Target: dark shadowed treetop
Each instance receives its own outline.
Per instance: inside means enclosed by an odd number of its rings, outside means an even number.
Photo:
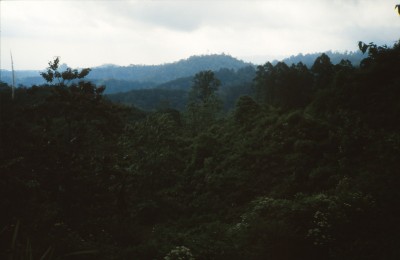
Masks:
[[[195,99],[205,102],[208,98],[218,90],[218,88],[221,84],[220,80],[216,78],[215,78],[214,74],[215,73],[210,70],[206,70],[208,71],[202,71],[196,74],[193,80],[193,84],[192,93]]]
[[[59,64],[60,60],[58,56],[54,60],[49,62],[49,66],[45,72],[40,73],[41,76],[45,79],[47,83],[53,83],[53,81],[57,81],[55,85],[66,85],[70,82],[77,79],[82,79],[88,75],[91,70],[90,68],[86,68],[81,70],[79,73],[77,69],[66,68],[66,70],[62,72],[59,71]]]

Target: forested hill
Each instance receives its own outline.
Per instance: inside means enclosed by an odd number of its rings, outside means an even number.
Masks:
[[[214,54],[208,55],[192,56],[186,59],[183,59],[176,62],[157,65],[131,65],[127,66],[105,65],[92,68],[89,78],[92,82],[98,85],[104,85],[107,87],[105,91],[106,94],[125,92],[136,89],[145,89],[157,87],[161,84],[166,83],[162,88],[166,87],[169,88],[177,82],[172,82],[178,79],[191,77],[199,71],[206,70],[218,71],[222,69],[237,70],[244,67],[255,66],[254,64],[246,62],[225,54]],[[43,78],[39,75],[40,71],[32,70],[15,70],[16,86],[22,85],[27,86],[45,84]],[[360,52],[348,52],[342,53],[329,51],[325,53],[330,57],[333,64],[337,64],[343,59],[348,59],[354,66],[358,66],[361,60],[366,57]],[[286,58],[282,61],[289,65],[301,62],[310,67],[314,61],[322,53],[314,53],[312,54],[300,54]],[[12,81],[12,71],[2,70],[2,81],[10,85]],[[60,66],[66,67],[66,63]],[[279,61],[274,61],[273,65]]]
[[[183,111],[185,108],[189,92],[193,84],[193,80],[194,76],[189,76],[180,78],[157,85],[152,88],[147,88],[135,89],[125,92],[116,93],[107,95],[110,100],[114,102],[137,107],[144,110],[155,110],[167,106],[176,110]],[[221,87],[218,93],[223,101],[225,110],[229,110],[234,107],[237,99],[242,95],[249,95],[252,91],[252,81],[256,74],[256,70],[254,66],[247,66],[237,70],[224,68],[217,71],[215,71],[215,75],[221,82]]]
[[[289,66],[282,62],[275,64],[267,63],[256,68],[254,80],[254,96],[240,96],[231,114],[220,114],[222,101],[216,93],[222,85],[211,70],[195,73],[184,111],[165,108],[151,113],[109,102],[103,95],[104,88],[84,79],[90,70],[58,70],[56,58],[45,75],[47,85],[13,89],[8,84],[0,83],[0,259],[58,259],[113,260],[117,259],[256,260],[297,260],[400,259],[400,173],[400,43],[389,48],[360,43],[360,49],[369,54],[357,68],[346,60],[334,65],[326,54],[319,56],[310,68],[301,63]],[[76,84],[69,79],[81,79]]]
[[[359,66],[360,62],[368,56],[360,51],[351,52],[345,51],[347,52],[339,52],[327,51],[325,52],[324,52],[330,59],[333,64],[337,64],[341,62],[341,60],[348,60],[355,66]],[[320,52],[316,52],[318,53],[303,54],[301,53],[297,55],[293,55],[289,57],[282,60],[282,62],[283,62],[290,66],[290,65],[295,64],[301,62],[310,68],[313,64],[317,57],[318,57],[323,54]],[[275,61],[271,63],[274,64],[278,63],[278,61]]]
[[[93,82],[100,85],[107,85],[106,93],[125,92],[134,89],[139,89],[150,88],[162,83],[184,77],[192,76],[202,70],[211,70],[216,71],[223,68],[236,70],[248,66],[254,66],[254,65],[235,58],[229,55],[223,54],[213,54],[209,55],[192,56],[186,59],[183,59],[176,62],[157,65],[131,65],[127,66],[105,65],[93,68],[88,78]],[[16,71],[16,84],[27,86],[43,84],[46,83],[39,74],[39,71]],[[9,84],[12,82],[11,71],[2,70],[2,81]],[[67,67],[64,63],[62,66]]]
[[[251,64],[237,59],[231,56],[223,54],[218,55],[216,54],[210,55],[192,56],[187,59],[183,59],[176,62],[159,65],[141,65],[119,66],[114,66],[98,67],[93,69],[90,75],[90,79],[114,79],[145,82],[162,83],[182,77],[191,76],[200,71],[205,70],[218,70],[222,68],[235,69],[235,70],[243,67],[251,65]]]

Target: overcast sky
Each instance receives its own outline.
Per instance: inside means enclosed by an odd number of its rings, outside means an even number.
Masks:
[[[91,67],[109,63],[120,65],[139,64],[161,64],[180,60],[193,55],[223,53],[248,61],[260,64],[276,58],[282,58],[300,53],[310,53],[331,50],[335,51],[356,50],[358,41],[373,42],[390,46],[400,38],[400,17],[394,9],[395,4],[400,4],[400,0],[275,0],[243,1],[221,0],[208,1],[192,0],[171,1],[167,0],[107,1],[66,1],[34,1],[1,0],[1,69],[11,69],[10,49],[13,54],[15,69],[44,69],[53,57],[60,56],[62,61],[73,67]]]

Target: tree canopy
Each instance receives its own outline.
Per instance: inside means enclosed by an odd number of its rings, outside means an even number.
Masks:
[[[59,59],[49,63],[49,68],[44,74],[50,84],[16,89],[15,99],[11,100],[11,87],[0,83],[0,242],[0,258],[11,259],[299,259],[397,259],[400,254],[398,217],[400,212],[399,202],[400,110],[400,43],[391,47],[360,43],[360,49],[369,55],[356,68],[348,59],[333,65],[325,54],[318,57],[310,69],[303,64],[267,63],[257,68],[254,78],[254,91],[238,99],[232,112],[222,115],[217,74],[211,71],[202,71],[195,75],[185,109],[180,111],[166,107],[153,111],[146,111],[110,102],[102,94],[102,88],[83,78],[88,71],[59,70]],[[224,70],[225,77],[235,74]]]

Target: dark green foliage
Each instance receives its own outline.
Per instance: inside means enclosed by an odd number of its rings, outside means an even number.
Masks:
[[[133,81],[117,79],[101,79],[97,80],[91,80],[94,84],[99,85],[106,85],[107,87],[104,93],[105,94],[113,94],[115,93],[118,97],[118,94],[123,92],[126,93],[133,90],[140,90],[152,88],[156,85],[154,82],[149,82]]]
[[[187,91],[179,89],[165,89],[153,88],[151,89],[141,89],[129,91],[130,92],[119,93],[111,95],[107,95],[107,99],[108,98],[115,103],[118,103],[130,106],[134,106],[147,111],[151,111],[168,108],[172,108],[181,111],[185,110],[188,95]]]
[[[121,87],[126,86],[123,93],[118,93],[107,95],[108,98],[114,102],[129,105],[133,105],[147,111],[152,111],[165,108],[171,108],[181,111],[185,110],[188,99],[188,93],[193,83],[193,77],[186,77],[170,81],[151,88],[155,84],[147,83],[151,85],[135,83],[121,82]],[[221,81],[221,85],[217,94],[223,102],[224,110],[227,111],[234,109],[236,101],[240,96],[253,94],[251,85],[255,74],[255,70],[251,65],[237,70],[229,69],[221,69],[214,72],[215,77]],[[106,94],[110,93],[114,93],[119,84],[114,80],[108,80],[100,82],[107,85]],[[126,91],[132,88],[141,88],[136,90]]]
[[[92,79],[113,79],[111,78],[122,80],[148,82],[153,82],[159,84],[180,78],[193,75],[200,71],[209,70],[217,71],[222,68],[232,69],[236,70],[243,67],[251,65],[228,55],[222,54],[218,55],[214,54],[212,55],[193,56],[186,59],[184,59],[177,62],[160,65],[144,66],[146,65],[132,65],[124,67],[113,66],[94,68],[90,77]]]
[[[240,124],[244,125],[248,125],[251,121],[255,120],[255,117],[259,112],[261,108],[260,105],[255,102],[251,97],[247,96],[244,96],[240,97],[237,103],[236,108],[234,115],[235,120]]]
[[[191,96],[192,102],[196,102],[205,103],[218,89],[218,88],[221,84],[220,80],[214,77],[214,73],[213,72],[209,70],[210,71],[202,71],[196,74],[193,80],[193,84],[191,92]]]
[[[90,75],[88,75],[90,81],[98,85],[107,85],[106,94],[121,92],[126,92],[135,89],[154,87],[182,77],[189,77],[202,70],[212,70],[216,72],[219,70],[232,70],[236,71],[241,70],[245,71],[249,68],[255,68],[253,64],[244,62],[236,59],[228,55],[221,54],[219,55],[213,55],[193,56],[187,59],[184,59],[177,62],[158,65],[131,65],[127,66],[105,65],[92,68]],[[17,81],[17,85],[30,86],[44,84],[46,81],[38,75],[38,71],[26,70],[16,70],[15,74]],[[348,52],[342,53],[327,51],[326,53],[330,58],[333,64],[337,64],[343,59],[348,59],[357,67],[367,55],[360,51],[356,52]],[[323,53],[314,53],[312,54],[301,54],[281,60],[289,66],[301,62],[309,68],[312,66],[316,58]],[[2,70],[2,80],[11,85],[12,79],[12,71]],[[226,79],[217,74],[217,76],[223,83]],[[247,82],[253,80],[252,75]],[[273,65],[279,61],[274,61]],[[67,66],[63,64],[59,66]]]
[[[221,110],[221,101],[216,94],[216,92],[221,84],[220,80],[215,77],[213,71],[207,70],[209,71],[202,71],[196,74],[193,79],[193,85],[191,90],[189,93],[186,116],[188,126],[192,128],[192,132],[195,133],[199,132],[214,123],[217,117],[217,113]]]
[[[268,64],[258,67],[254,81],[257,95],[239,97],[233,112],[223,118],[218,113],[218,87],[217,73],[206,71],[196,75],[188,107],[185,112],[163,107],[151,113],[110,103],[101,96],[104,89],[86,81],[18,89],[12,101],[10,86],[0,84],[0,242],[0,258],[25,259],[62,256],[81,259],[351,259],[397,259],[399,255],[400,176],[398,172],[400,152],[399,98],[400,80],[400,44],[390,47],[360,44],[360,48],[369,54],[359,67],[355,67],[346,59],[333,66],[328,57],[321,55],[310,70],[305,65]],[[223,70],[220,75],[227,78],[239,72]]]
[[[311,69],[315,76],[315,88],[320,89],[320,88],[329,87],[329,85],[332,80],[333,73],[334,73],[333,69],[333,65],[330,60],[330,58],[325,54],[323,54],[317,58],[314,63]]]
[[[53,81],[58,81],[55,83],[61,86],[65,85],[71,81],[74,80],[78,79],[82,79],[85,77],[90,73],[91,69],[87,68],[83,69],[79,72],[75,69],[73,70],[70,68],[66,68],[66,70],[62,72],[59,71],[59,62],[60,60],[58,56],[54,61],[50,62],[49,61],[49,66],[45,72],[40,73],[41,76],[45,79],[47,83],[53,83]]]
[[[270,62],[262,66],[258,66],[256,76],[254,80],[255,85],[256,97],[259,102],[271,105],[278,106],[288,109],[298,108],[303,107],[310,101],[312,92],[313,78],[311,73],[306,66],[301,63],[299,63],[290,67],[283,62],[279,62],[274,67]]]
[[[108,180],[113,173],[113,165],[109,163],[115,159],[118,149],[114,141],[121,132],[123,125],[121,120],[129,113],[127,108],[120,108],[102,99],[101,93],[104,89],[83,81],[68,87],[63,85],[36,87],[28,89],[18,88],[12,101],[6,90],[1,89],[1,138],[2,142],[0,163],[1,175],[0,188],[3,198],[0,205],[2,209],[1,226],[6,228],[17,220],[22,223],[29,239],[33,242],[34,258],[45,251],[50,245],[57,250],[58,255],[82,249],[92,249],[91,243],[82,243],[82,236],[102,236],[101,230],[93,227],[99,225],[104,229],[109,221],[107,211],[114,211],[114,195],[108,191],[109,185]],[[43,238],[36,242],[37,236]],[[105,209],[102,205],[108,205]]]
[[[352,64],[356,65],[354,66],[359,66],[360,62],[368,56],[360,50],[359,51],[349,52],[339,53],[341,52],[334,52],[330,51],[324,52],[330,59],[332,63],[336,65],[337,64],[341,62],[341,60],[350,60]],[[296,64],[300,62],[304,64],[309,68],[311,68],[317,58],[323,54],[324,53],[312,53],[310,54],[298,54],[298,55],[283,59],[282,62],[286,63],[287,65]],[[274,62],[272,64],[276,64],[278,61]]]

